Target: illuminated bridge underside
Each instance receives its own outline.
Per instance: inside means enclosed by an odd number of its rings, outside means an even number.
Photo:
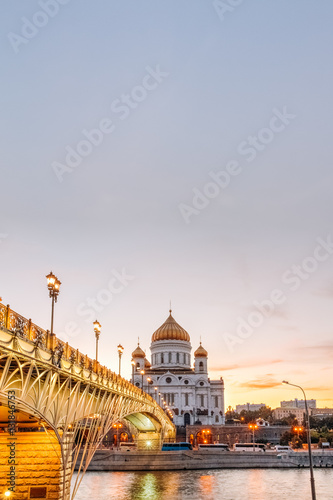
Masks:
[[[144,413],[134,413],[129,415],[124,418],[131,423],[141,432],[160,432],[161,429],[161,425],[159,421],[151,415]]]
[[[84,473],[96,449],[112,426],[118,420],[125,419],[137,432],[138,441],[148,440],[157,436],[159,441],[175,437],[175,427],[153,398],[109,370],[94,362],[42,330],[34,331],[35,324],[22,325],[22,318],[0,304],[0,401],[3,406],[8,405],[8,391],[15,391],[15,399],[16,409],[35,417],[44,426],[54,432],[60,444],[63,469],[67,474],[70,467],[70,478],[73,473],[76,461],[80,455],[79,471]],[[69,498],[64,479],[63,494],[62,498]],[[80,483],[80,478],[74,487],[73,498]]]

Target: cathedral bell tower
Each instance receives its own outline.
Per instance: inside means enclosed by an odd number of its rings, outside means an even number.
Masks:
[[[134,371],[140,371],[145,369],[145,358],[146,356],[144,351],[143,351],[138,342],[138,345],[136,349],[132,352],[132,358],[135,364],[134,367]]]
[[[195,359],[194,364],[194,369],[195,373],[200,374],[198,373],[207,374],[208,372],[207,362],[208,360],[208,352],[205,350],[200,342],[199,348],[195,351],[194,355]]]

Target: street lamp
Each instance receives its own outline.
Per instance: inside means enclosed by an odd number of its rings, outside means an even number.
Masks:
[[[134,384],[134,370],[135,364],[136,364],[134,360],[132,359],[131,363],[132,367],[132,384]]]
[[[149,385],[151,382],[151,378],[149,377],[145,380],[147,380],[147,392],[149,396]]]
[[[255,451],[255,435],[254,433],[257,428],[258,430],[258,425],[254,424],[249,424],[249,429],[252,430],[252,437],[253,447],[253,451]]]
[[[94,323],[93,322],[95,335],[96,341],[96,364],[98,361],[98,343],[101,329],[101,325],[96,319]]]
[[[140,373],[142,377],[142,386],[141,387],[143,392],[143,377],[145,373],[145,371],[143,370],[141,370]]]
[[[312,500],[316,500],[315,483],[313,469],[313,462],[312,457],[311,442],[310,423],[309,414],[306,396],[304,389],[301,386],[290,383],[288,381],[284,381],[281,383],[285,384],[298,388],[302,391],[304,397],[307,425],[307,430],[308,452],[309,456],[310,476],[310,482],[311,486]]]
[[[119,450],[119,428],[123,427],[122,426],[122,424],[121,423],[117,423],[112,425],[114,426],[112,427],[117,428],[117,442],[116,449]]]
[[[303,430],[303,427],[299,427],[295,426],[293,429],[296,434],[297,432],[298,439],[297,444],[300,445],[300,432],[304,431]]]
[[[123,353],[124,349],[124,347],[120,344],[117,346],[119,358],[119,375],[121,375],[121,357]]]
[[[160,392],[158,393],[159,399],[159,407],[161,404],[161,393]]]
[[[157,403],[157,393],[158,387],[155,386],[154,388],[155,394],[155,400]]]
[[[47,285],[49,292],[49,297],[52,298],[51,320],[51,330],[50,332],[52,336],[53,334],[54,312],[54,303],[57,302],[57,298],[59,294],[61,282],[58,279],[51,271],[46,277],[47,279]]]

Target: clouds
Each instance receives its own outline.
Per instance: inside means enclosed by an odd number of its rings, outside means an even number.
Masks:
[[[216,366],[212,368],[210,368],[210,371],[215,372],[224,372],[236,370],[240,370],[249,368],[254,367],[271,365],[281,363],[284,361],[281,359],[263,360],[265,361],[259,360],[253,359],[253,360],[246,362],[244,362],[237,364],[222,365],[219,367]]]
[[[293,352],[294,354],[298,353],[298,362],[302,363],[310,360],[313,362],[317,362],[323,364],[323,365],[328,362],[333,360],[333,342],[321,342],[317,344],[298,346],[299,347],[294,347]]]
[[[278,387],[282,385],[282,382],[277,380],[270,374],[266,374],[259,378],[255,379],[245,382],[240,383],[239,386],[240,387],[244,389],[268,389]]]
[[[256,378],[251,380],[239,383],[238,386],[243,389],[251,389],[255,390],[260,389],[266,389],[277,388],[282,386],[282,381],[278,379],[271,374],[266,374],[261,377]],[[315,392],[313,393],[322,392],[327,392],[332,390],[331,387],[327,387],[319,385],[318,386],[304,385],[304,390],[308,392]]]

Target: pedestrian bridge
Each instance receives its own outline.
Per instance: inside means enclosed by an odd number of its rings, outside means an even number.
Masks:
[[[116,422],[123,422],[133,435],[139,449],[159,448],[162,441],[175,438],[175,427],[163,410],[152,397],[111,371],[36,325],[0,303],[0,466],[1,470],[0,479],[0,499],[3,494],[16,499],[73,499],[85,472],[97,448],[101,446],[104,437]],[[74,485],[71,480],[75,467],[78,471]]]

